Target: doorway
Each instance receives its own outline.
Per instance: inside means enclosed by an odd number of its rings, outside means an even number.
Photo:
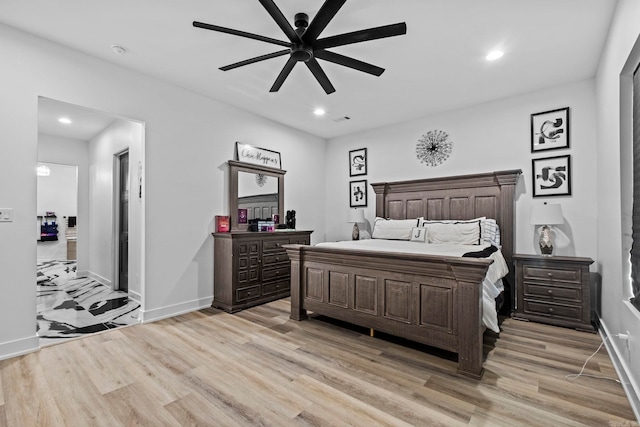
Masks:
[[[72,219],[76,226],[76,260],[58,254],[38,260],[37,321],[41,346],[98,331],[138,323],[143,301],[143,202],[141,189],[134,192],[135,198],[131,197],[131,180],[141,182],[144,124],[138,121],[42,97],[38,101],[38,161],[72,165],[77,171],[77,212]],[[136,171],[130,165],[137,165]]]
[[[128,284],[129,280],[128,274],[129,264],[129,195],[130,191],[129,150],[116,155],[116,175],[115,173],[117,201],[115,209],[116,234],[118,241],[115,246],[117,252],[114,258],[117,260],[115,277],[117,277],[116,289],[127,293],[129,288]]]

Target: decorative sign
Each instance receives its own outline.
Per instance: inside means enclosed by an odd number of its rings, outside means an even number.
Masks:
[[[252,146],[244,143],[236,142],[237,160],[243,162],[281,169],[281,157],[280,153],[266,149]]]

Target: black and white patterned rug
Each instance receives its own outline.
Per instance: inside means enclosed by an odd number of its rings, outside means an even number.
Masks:
[[[129,299],[126,292],[116,291],[90,278],[76,278],[76,261],[48,261],[38,263],[37,278],[37,331],[41,345],[51,344],[64,339],[79,337],[88,334],[138,323],[139,304]]]

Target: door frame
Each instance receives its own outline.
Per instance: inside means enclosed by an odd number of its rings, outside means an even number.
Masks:
[[[121,180],[121,159],[124,154],[129,155],[129,201],[131,198],[131,192],[133,188],[131,181],[132,176],[130,158],[130,149],[128,147],[118,152],[114,153],[113,162],[114,160],[113,171],[113,217],[112,231],[113,245],[113,271],[112,290],[120,290],[120,276],[119,272],[120,250],[120,238],[121,202],[120,198]],[[126,214],[130,216],[130,209]],[[129,289],[129,284],[127,284],[127,289]]]

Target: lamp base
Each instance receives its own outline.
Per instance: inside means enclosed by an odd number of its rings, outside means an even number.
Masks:
[[[354,226],[352,232],[352,240],[359,240],[359,229],[357,223],[354,223]]]
[[[544,225],[541,230],[539,243],[542,256],[552,256],[553,250],[553,244],[551,236],[550,229],[547,225]]]

